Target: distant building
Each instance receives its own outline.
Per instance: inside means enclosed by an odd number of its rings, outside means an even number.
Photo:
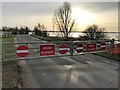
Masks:
[[[0,30],[0,37],[11,37],[12,35],[13,34],[9,31],[4,31]]]
[[[36,33],[33,31],[29,31],[29,35],[34,34]]]

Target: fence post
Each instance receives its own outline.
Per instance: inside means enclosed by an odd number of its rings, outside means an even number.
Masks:
[[[70,43],[70,55],[73,56],[73,51],[74,47],[73,49],[74,45],[72,40]]]
[[[110,47],[113,48],[115,44],[115,39],[112,39],[110,43]]]

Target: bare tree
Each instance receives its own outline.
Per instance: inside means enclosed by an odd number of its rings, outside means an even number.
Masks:
[[[38,25],[34,27],[34,31],[36,35],[43,36],[44,37],[48,36],[47,30],[45,26],[42,24],[38,23]]]
[[[65,39],[69,39],[68,38],[72,30],[74,30],[75,23],[75,19],[74,21],[71,17],[72,8],[71,10],[71,5],[67,2],[66,2],[62,5],[64,6],[62,6],[55,11],[53,18],[53,23],[55,23],[55,24],[62,34],[62,35]]]
[[[94,24],[90,26],[88,26],[85,30],[84,32],[83,30],[84,36],[81,36],[79,37],[85,40],[96,40],[105,39],[106,38],[106,34],[104,32],[105,28],[99,28],[99,26]]]
[[[46,27],[42,24],[38,23],[38,26],[37,26],[39,30],[44,31],[46,31]]]

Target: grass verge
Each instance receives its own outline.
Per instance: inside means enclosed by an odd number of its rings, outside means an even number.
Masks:
[[[11,58],[16,55],[7,55],[6,57],[6,53],[7,54],[15,53],[14,43],[13,45],[12,42],[15,42],[14,41],[14,37],[9,37],[11,38],[3,38],[2,41],[2,58],[3,56],[2,61],[2,88],[17,88],[18,86],[18,84],[20,80],[20,76],[19,75],[20,71],[20,67],[18,66],[16,60],[15,62],[16,58],[14,58],[14,61],[9,60],[9,58]],[[10,42],[12,43],[11,44],[7,44],[3,42]]]
[[[9,37],[11,38],[2,38],[2,59],[4,60],[5,59],[9,59],[15,56],[15,50],[13,42],[12,44],[13,41],[14,43],[14,37]],[[11,44],[5,43],[7,42],[12,42]]]
[[[97,55],[107,58],[118,61],[120,61],[120,55],[118,54],[112,54],[109,52],[97,52],[99,53],[94,53],[94,55]]]

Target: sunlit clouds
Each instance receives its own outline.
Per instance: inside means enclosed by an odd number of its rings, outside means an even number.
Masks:
[[[53,24],[52,22],[54,11],[58,8],[64,3],[60,2],[33,2],[35,3],[27,2],[12,2],[4,3],[6,2],[2,3],[2,25],[5,26],[13,26],[11,27],[18,26],[27,26],[31,28],[35,28],[33,27],[39,23],[44,24],[48,30],[53,30]],[[89,25],[96,24],[100,26],[101,27],[105,27],[108,32],[114,31],[118,31],[118,6],[117,2],[109,2],[103,3],[97,2],[93,3],[95,2],[90,3],[88,2],[81,3],[83,2],[70,2],[72,10],[72,18],[75,19],[76,23],[76,30],[78,31],[82,31]],[[54,29],[57,30],[56,25]]]
[[[72,11],[72,16],[74,20],[75,18],[75,21],[79,24],[77,25],[82,25],[89,24],[93,21],[95,17],[89,12],[88,12],[85,10],[78,7],[76,7],[74,8],[73,6]]]

